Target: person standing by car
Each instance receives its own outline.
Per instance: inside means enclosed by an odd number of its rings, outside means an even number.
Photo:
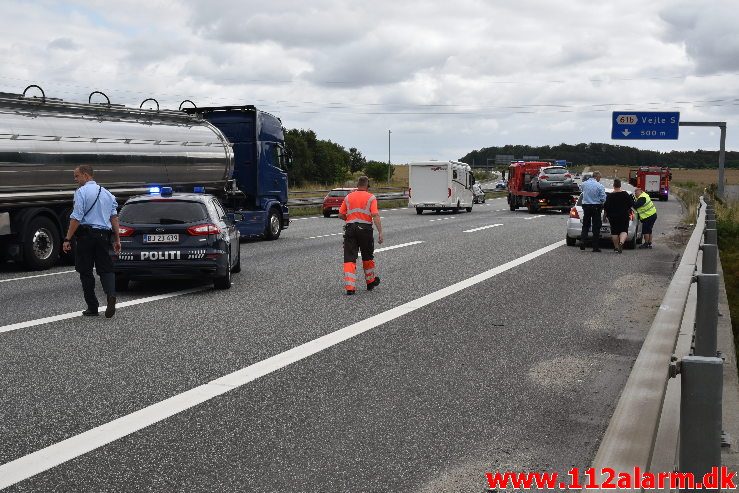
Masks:
[[[63,243],[63,249],[67,254],[72,248],[71,243],[73,236],[76,240],[74,251],[75,257],[75,270],[79,273],[87,308],[81,313],[85,316],[97,316],[99,304],[95,291],[95,282],[93,274],[93,266],[95,267],[107,298],[106,317],[110,318],[114,315],[116,306],[115,279],[112,260],[109,253],[112,238],[114,251],[117,255],[121,249],[116,199],[109,191],[96,183],[93,178],[93,168],[88,165],[80,165],[74,169],[74,179],[81,186],[75,191],[73,211],[70,216],[69,228]]]
[[[592,230],[593,252],[600,252],[599,244],[602,221],[601,217],[603,204],[606,200],[606,195],[604,186],[600,182],[601,176],[600,172],[596,171],[592,173],[592,178],[581,184],[582,192],[583,224],[581,232],[580,243],[580,249],[584,251],[587,237],[592,225]]]
[[[639,248],[644,249],[652,249],[652,233],[654,224],[657,218],[657,213],[656,208],[649,195],[640,188],[636,188],[634,193],[635,197],[635,208],[642,224],[642,231],[644,242]]]
[[[373,221],[378,231],[378,241],[381,245],[384,240],[376,197],[368,192],[369,180],[367,176],[359,176],[357,183],[357,190],[348,194],[340,207],[338,217],[346,221],[344,228],[344,261],[343,266],[346,295],[355,295],[357,278],[356,269],[356,261],[358,257],[358,251],[361,250],[367,289],[372,291],[380,282],[380,278],[375,274]]]
[[[629,214],[634,203],[632,196],[628,192],[621,190],[621,180],[617,178],[613,180],[613,191],[608,194],[604,205],[604,209],[610,225],[612,241],[616,252],[622,253],[624,243],[626,242],[629,223]]]

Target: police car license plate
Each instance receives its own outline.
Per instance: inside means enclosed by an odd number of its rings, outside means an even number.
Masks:
[[[179,242],[179,234],[145,234],[144,237],[144,243],[168,243]]]

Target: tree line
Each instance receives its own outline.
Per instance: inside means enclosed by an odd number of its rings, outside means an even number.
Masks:
[[[543,146],[509,145],[497,147],[488,147],[473,151],[464,156],[459,160],[471,165],[485,165],[489,162],[493,163],[496,155],[514,155],[516,159],[520,159],[524,156],[537,156],[541,159],[559,159],[572,162],[575,166],[580,165],[664,166],[686,168],[716,168],[718,164],[718,151],[699,150],[695,151],[677,151],[663,152],[638,149],[633,147],[600,143],[583,143],[571,145],[565,143],[555,146]],[[739,152],[727,151],[725,155],[725,167],[730,168],[739,168]]]
[[[353,173],[362,172],[375,181],[385,181],[388,177],[388,171],[392,177],[392,168],[386,163],[371,160],[367,160],[357,148],[353,147],[347,151],[344,147],[329,140],[318,139],[313,130],[291,129],[285,133],[285,141],[286,147],[291,157],[287,166],[290,186],[299,186],[309,183],[328,185],[340,183],[350,178]]]

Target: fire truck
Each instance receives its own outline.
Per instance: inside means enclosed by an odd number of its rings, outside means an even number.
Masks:
[[[553,166],[551,162],[541,161],[516,161],[509,165],[508,196],[509,210],[514,211],[520,207],[526,207],[529,213],[535,213],[541,210],[557,209],[567,213],[576,202],[579,188],[572,178],[571,174],[566,169]],[[558,168],[565,171],[565,176],[569,175],[566,180],[547,188],[536,185],[542,183],[541,179],[547,179],[539,172],[544,168]]]
[[[657,198],[661,201],[666,201],[669,197],[669,182],[672,177],[669,167],[645,166],[629,170],[629,182],[632,186],[640,188],[649,194],[650,197]]]

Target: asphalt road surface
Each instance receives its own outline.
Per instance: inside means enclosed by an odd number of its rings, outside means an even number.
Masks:
[[[469,212],[416,215],[412,209],[382,210],[386,242],[375,255],[382,284],[370,293],[361,288],[355,297],[344,297],[342,279],[341,220],[316,217],[295,219],[279,240],[243,243],[242,269],[230,291],[218,291],[199,283],[133,283],[129,292],[119,294],[119,309],[113,319],[80,317],[83,303],[79,279],[70,266],[39,273],[17,272],[6,264],[0,272],[0,488],[9,491],[70,491],[437,492],[486,491],[485,473],[499,470],[554,471],[588,467],[681,252],[680,207],[678,201],[659,202],[654,250],[594,253],[563,245],[566,215],[510,212],[504,199],[493,199]]]

